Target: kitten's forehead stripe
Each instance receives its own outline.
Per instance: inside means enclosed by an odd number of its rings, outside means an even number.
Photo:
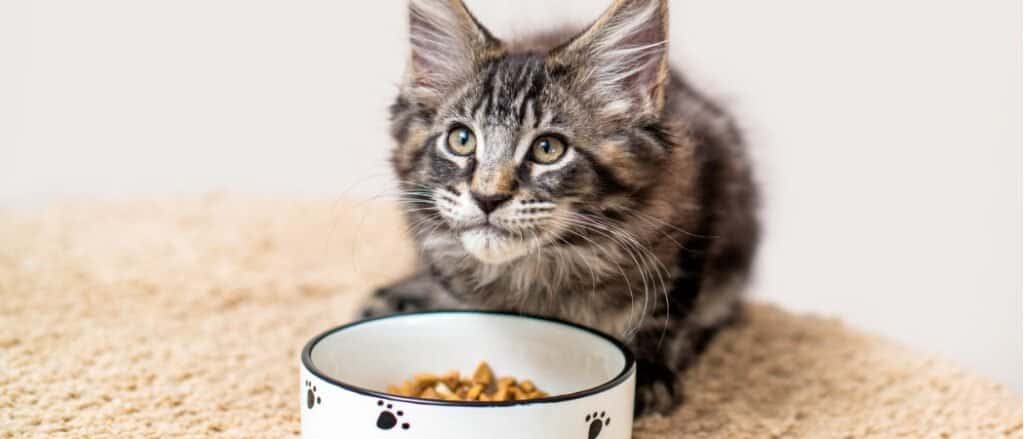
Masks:
[[[494,78],[498,71],[497,67],[494,62],[486,65],[481,74],[483,79],[482,84],[483,86],[481,92],[477,95],[477,99],[470,113],[474,118],[486,111],[486,109],[489,105],[491,95],[490,91],[494,82]]]
[[[483,114],[478,116],[490,125],[513,125],[522,127],[528,107],[533,109],[535,118],[539,115],[538,97],[542,92],[546,82],[546,74],[543,59],[535,55],[513,55],[489,65],[490,75],[483,83],[480,95],[485,104]]]

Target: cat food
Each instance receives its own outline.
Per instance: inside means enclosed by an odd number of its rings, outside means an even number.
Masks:
[[[496,378],[490,366],[485,362],[481,362],[471,376],[461,376],[459,372],[454,370],[442,375],[428,374],[419,374],[397,386],[389,385],[386,392],[402,396],[441,400],[493,402],[504,401],[520,401],[546,397],[548,394],[538,389],[531,380],[519,381],[512,377],[504,377]]]

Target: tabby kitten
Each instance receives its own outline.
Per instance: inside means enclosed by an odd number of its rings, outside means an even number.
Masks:
[[[757,242],[756,193],[742,140],[731,118],[667,66],[667,0],[618,0],[586,30],[575,35],[556,32],[508,42],[499,40],[480,24],[460,0],[410,0],[411,57],[400,93],[392,107],[393,165],[400,182],[406,214],[421,254],[422,270],[406,280],[377,291],[364,309],[364,317],[432,308],[469,308],[509,310],[555,317],[594,327],[617,336],[633,349],[638,359],[638,413],[667,412],[680,401],[679,377],[714,332],[737,311],[737,297],[747,278]]]

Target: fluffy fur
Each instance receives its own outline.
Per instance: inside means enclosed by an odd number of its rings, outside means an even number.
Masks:
[[[505,43],[487,32],[460,0],[411,0],[410,5],[411,56],[401,92],[392,107],[393,164],[403,191],[402,201],[421,256],[423,270],[401,283],[377,291],[363,313],[367,316],[429,308],[477,308],[510,310],[556,317],[599,328],[623,339],[638,355],[638,412],[667,411],[681,400],[678,378],[716,329],[731,318],[750,269],[757,242],[756,193],[742,139],[731,118],[669,68],[666,0],[618,0],[588,28],[575,35],[557,31]],[[567,151],[554,163],[541,163],[531,155],[544,135],[563,141]],[[450,133],[461,126],[473,132],[476,148],[470,155],[458,155],[448,146]]]

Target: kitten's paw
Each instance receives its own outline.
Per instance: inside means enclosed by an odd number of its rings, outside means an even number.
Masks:
[[[657,380],[650,382],[638,385],[636,392],[635,404],[634,411],[636,416],[641,416],[653,414],[658,414],[667,415],[681,403],[681,396],[677,393],[675,382],[667,380]]]
[[[429,298],[421,294],[409,294],[399,290],[391,288],[382,288],[375,291],[362,307],[360,315],[363,318],[369,318],[426,309],[430,303]]]

